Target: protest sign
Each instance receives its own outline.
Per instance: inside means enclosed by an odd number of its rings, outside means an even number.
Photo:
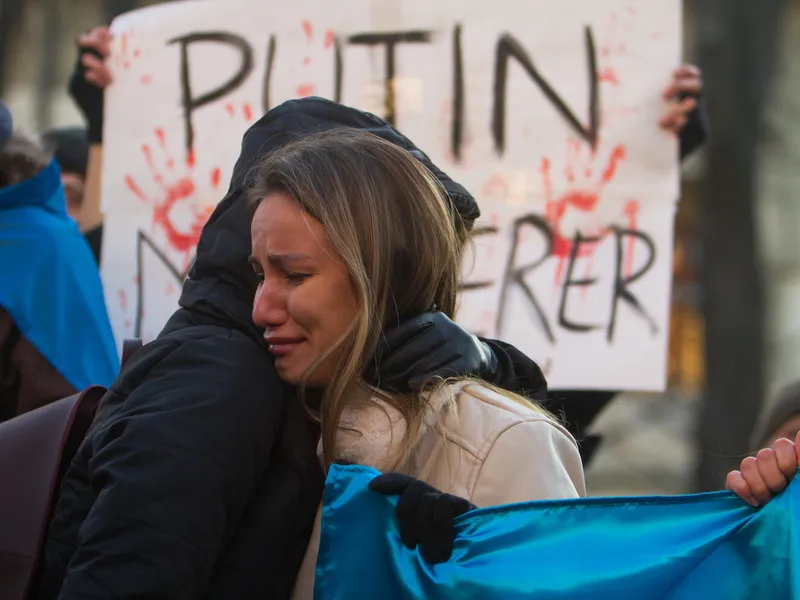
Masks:
[[[103,191],[106,224],[103,272],[109,310],[117,337],[155,337],[174,308],[203,224],[226,190],[244,131],[268,109],[289,98],[318,95],[373,112],[390,120],[478,199],[483,215],[476,227],[473,251],[466,258],[459,322],[476,333],[512,343],[545,367],[551,387],[654,390],[664,387],[669,313],[673,214],[678,193],[677,143],[657,125],[665,106],[662,94],[680,57],[680,1],[566,0],[557,3],[461,0],[347,0],[336,5],[302,0],[286,3],[206,0],[174,3],[125,14],[114,22],[113,86],[107,91]]]

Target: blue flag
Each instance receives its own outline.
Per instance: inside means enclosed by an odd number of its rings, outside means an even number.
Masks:
[[[0,306],[8,312],[21,332],[61,375],[77,390],[96,384],[110,387],[119,373],[119,360],[115,342],[106,309],[101,279],[91,251],[74,221],[69,217],[58,165],[53,160],[49,166],[32,178],[0,190]]]
[[[357,598],[379,598],[383,600],[437,599],[446,600],[488,599],[517,600],[606,600],[779,600],[800,598],[800,483],[796,479],[789,488],[761,509],[752,508],[730,492],[658,497],[604,498],[530,502],[475,510],[456,519],[457,540],[451,561],[437,565],[426,564],[418,550],[407,550],[401,543],[395,517],[396,498],[382,496],[366,488],[377,472],[366,467],[333,465],[329,473],[325,492],[315,592],[315,600],[351,600]]]

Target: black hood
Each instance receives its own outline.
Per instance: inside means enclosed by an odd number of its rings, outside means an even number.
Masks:
[[[367,130],[410,151],[427,166],[445,187],[454,206],[470,228],[480,213],[476,201],[468,191],[437,168],[421,150],[384,120],[372,114],[341,105],[317,96],[285,102],[267,113],[247,131],[243,139],[241,155],[236,164],[228,193],[216,208],[205,227],[199,240],[195,262],[185,283],[179,303],[181,307],[207,315],[260,337],[260,331],[251,321],[252,303],[258,280],[247,260],[251,249],[250,229],[251,213],[247,205],[246,192],[253,167],[268,153],[298,137],[316,132],[343,127],[349,127]]]

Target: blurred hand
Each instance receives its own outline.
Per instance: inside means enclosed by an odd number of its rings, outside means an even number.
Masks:
[[[111,73],[105,62],[110,55],[112,35],[107,27],[98,27],[81,36],[76,41],[80,55],[79,59],[84,68],[84,77],[86,81],[99,88],[103,88],[109,85],[112,81]],[[95,52],[86,52],[91,50]]]
[[[69,93],[84,116],[87,123],[89,142],[95,144],[102,143],[102,130],[104,114],[104,88],[112,82],[112,76],[106,62],[111,50],[111,34],[106,27],[99,27],[81,36],[76,41],[78,52],[77,62],[69,83]]]
[[[797,472],[797,468],[800,463],[800,432],[794,442],[786,438],[778,439],[771,448],[766,448],[759,451],[755,457],[748,457],[743,460],[739,470],[730,471],[726,479],[726,488],[732,491],[750,505],[757,506],[764,504],[777,494],[786,488]]]
[[[689,114],[698,108],[698,99],[703,87],[700,68],[692,65],[683,65],[674,71],[672,81],[663,94],[664,99],[672,103],[665,115],[660,118],[659,125],[664,129],[679,134],[688,121]]]

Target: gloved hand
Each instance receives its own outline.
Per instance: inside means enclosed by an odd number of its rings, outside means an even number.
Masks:
[[[400,473],[389,473],[377,477],[370,482],[368,489],[386,495],[400,495],[396,511],[401,540],[406,547],[413,550],[418,546],[424,559],[433,564],[446,562],[452,554],[455,538],[453,519],[475,508],[468,500],[441,492],[424,482]]]
[[[69,93],[84,116],[87,126],[87,137],[90,144],[97,144],[102,143],[102,135],[104,112],[104,87],[110,83],[110,75],[104,63],[110,52],[110,34],[106,28],[98,28],[78,38],[78,52],[77,61],[69,82]]]
[[[383,338],[376,353],[375,362],[365,378],[381,389],[394,393],[419,392],[426,379],[432,376],[447,377],[474,375],[491,381],[497,368],[497,359],[489,347],[478,338],[462,328],[440,312],[422,314],[405,320],[396,327],[384,331]]]

